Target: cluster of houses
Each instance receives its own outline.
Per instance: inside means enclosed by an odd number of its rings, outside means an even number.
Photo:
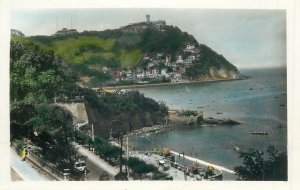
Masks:
[[[171,55],[160,53],[145,54],[137,68],[130,70],[111,70],[107,67],[103,67],[102,70],[105,73],[109,73],[112,77],[114,82],[122,82],[147,83],[163,81],[168,82],[176,83],[181,82],[185,82],[189,80],[184,74],[187,68],[193,64],[193,62],[200,59],[200,53],[198,48],[191,44],[187,44],[185,48],[182,53],[172,57]]]

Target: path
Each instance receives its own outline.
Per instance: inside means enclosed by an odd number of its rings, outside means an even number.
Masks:
[[[204,165],[208,166],[212,166],[217,169],[233,174],[235,173],[234,171],[226,168],[225,167],[216,165],[202,160],[198,159],[188,156],[185,155],[184,157],[188,160],[195,162],[197,162]],[[172,150],[169,151],[176,156],[179,156],[179,153]]]
[[[33,168],[31,164],[28,163],[28,161],[22,161],[20,156],[11,148],[10,147],[11,163],[11,168],[18,174],[20,178],[24,180],[37,181],[49,181],[49,179],[43,175]]]

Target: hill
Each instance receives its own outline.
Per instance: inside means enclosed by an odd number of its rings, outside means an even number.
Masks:
[[[80,75],[82,84],[92,86],[107,85],[130,84],[146,83],[167,82],[179,82],[185,80],[196,80],[234,78],[238,77],[239,73],[236,67],[234,66],[222,56],[203,44],[199,44],[195,38],[186,32],[181,31],[178,27],[166,25],[163,21],[148,23],[138,23],[122,27],[114,30],[96,31],[88,31],[72,33],[67,33],[64,35],[40,36],[32,36],[27,38],[20,36],[13,38],[19,41],[31,41],[44,48],[52,51],[66,62]]]

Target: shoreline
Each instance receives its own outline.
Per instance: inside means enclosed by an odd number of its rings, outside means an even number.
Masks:
[[[222,124],[220,124],[209,122],[211,117],[207,118],[202,118],[204,119],[202,124],[197,124],[196,122],[199,115],[197,116],[191,116],[187,117],[179,116],[178,115],[179,110],[170,110],[169,113],[169,120],[167,125],[165,124],[159,124],[134,130],[123,136],[126,137],[130,137],[139,135],[143,135],[145,136],[164,132],[171,131],[177,128],[181,128],[210,126],[218,126],[227,125],[226,123]],[[216,121],[221,120],[225,121],[225,119],[213,118],[212,119]],[[233,120],[231,120],[239,124],[227,124],[230,125],[237,125],[242,124]]]
[[[246,77],[238,77],[240,78],[232,79],[224,79],[210,80],[192,81],[183,82],[177,83],[165,83],[147,84],[142,84],[138,85],[138,84],[133,85],[109,86],[103,87],[101,88],[104,90],[111,90],[128,89],[145,88],[157,87],[164,86],[175,86],[191,84],[206,83],[220,82],[229,81],[241,80],[245,80],[248,78]],[[100,88],[102,87],[98,87],[97,87],[95,88],[91,88],[96,90]]]

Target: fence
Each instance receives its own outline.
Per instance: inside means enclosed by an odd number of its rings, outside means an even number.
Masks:
[[[42,160],[39,156],[32,152],[33,151],[28,150],[28,154],[26,157],[29,161],[40,169],[47,173],[48,174],[53,178],[58,181],[63,181],[65,176],[64,173],[58,170],[55,165],[53,165]],[[13,146],[15,150],[16,150],[19,155],[21,151],[21,150],[17,148],[17,147],[14,143]],[[76,181],[69,175],[67,175],[66,178],[69,181]]]

